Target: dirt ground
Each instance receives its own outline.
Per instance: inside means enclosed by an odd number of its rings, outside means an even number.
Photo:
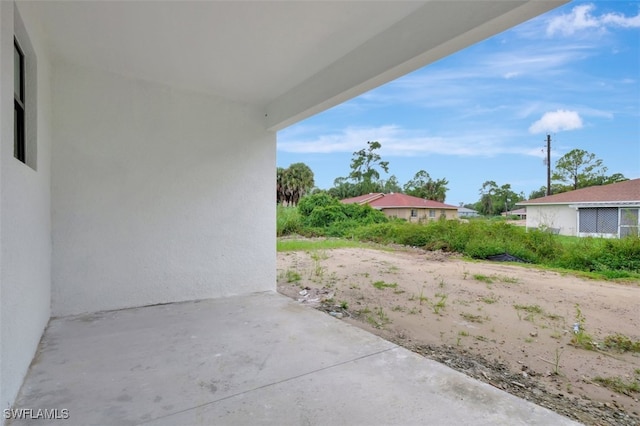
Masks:
[[[609,348],[604,345],[605,337],[618,334],[635,342],[640,341],[640,285],[588,280],[516,264],[468,261],[445,253],[410,249],[378,250],[361,248],[278,253],[278,292],[428,357],[437,360],[502,389],[589,425],[640,425],[640,353]],[[598,377],[617,381],[627,386],[616,392],[600,382]],[[578,337],[588,346],[593,342],[592,350],[571,343]],[[579,335],[574,329],[577,322]]]

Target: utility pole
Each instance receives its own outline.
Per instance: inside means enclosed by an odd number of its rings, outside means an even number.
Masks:
[[[546,196],[552,195],[551,194],[551,137],[548,133],[547,138],[547,157],[546,161],[547,167],[547,177]]]

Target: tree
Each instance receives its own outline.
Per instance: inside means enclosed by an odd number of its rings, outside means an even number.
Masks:
[[[412,179],[403,186],[406,194],[425,199],[444,202],[446,198],[446,193],[448,189],[446,185],[449,183],[446,179],[433,180],[427,172],[423,170],[419,170],[415,175],[413,179]]]
[[[484,215],[499,215],[500,213],[513,210],[517,202],[524,200],[524,194],[522,193],[518,194],[513,191],[510,184],[505,184],[501,186],[498,186],[495,181],[486,181],[480,190],[481,198],[479,202],[476,205],[479,212]]]
[[[546,196],[546,186],[541,186],[539,189],[535,190],[534,190],[529,194],[529,198],[530,200],[533,199],[544,197]]]
[[[480,193],[481,197],[478,203],[477,208],[478,212],[484,215],[493,215],[494,209],[494,194],[498,187],[495,181],[485,181],[480,189]]]
[[[559,159],[556,163],[554,172],[552,176],[552,180],[559,181],[567,185],[570,190],[573,190],[590,186],[595,182],[603,178],[607,170],[603,165],[602,160],[596,158],[595,154],[579,149],[573,149]]]
[[[351,171],[349,177],[359,188],[360,195],[372,192],[380,192],[381,186],[379,182],[380,176],[379,168],[388,174],[388,162],[382,160],[380,155],[376,151],[381,148],[381,144],[376,141],[367,141],[368,148],[354,152],[350,165]]]
[[[382,185],[384,194],[385,193],[401,193],[402,189],[395,175],[391,175]]]
[[[281,167],[277,168],[276,185],[276,190],[277,202],[281,204],[293,205],[297,205],[298,201],[314,187],[314,175],[311,169],[305,163],[295,163],[290,165],[287,169]]]

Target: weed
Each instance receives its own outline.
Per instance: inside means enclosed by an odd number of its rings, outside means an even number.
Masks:
[[[440,278],[438,286],[439,286],[439,288],[443,289],[445,288],[446,284],[443,278]]]
[[[418,298],[419,299],[419,303],[421,306],[424,301],[428,302],[429,300],[428,298],[424,296],[424,285],[421,289],[420,294]]]
[[[624,335],[620,334],[610,335],[604,338],[604,346],[611,349],[615,349],[622,353],[623,352],[631,352],[636,353],[640,352],[640,341],[633,341],[628,337]]]
[[[302,278],[301,274],[297,272],[298,271],[292,269],[288,269],[280,276],[285,279],[287,283],[291,283],[300,281]]]
[[[525,339],[525,343],[533,343],[534,339],[533,341],[533,338],[528,337],[526,338]]]
[[[519,319],[522,320],[521,310],[522,311],[528,314],[523,318],[527,321],[535,322],[535,314],[543,314],[544,312],[542,308],[538,305],[519,305],[517,304],[513,306],[516,309]]]
[[[497,298],[494,297],[496,296],[491,295],[493,296],[486,296],[481,298],[482,301],[487,304],[493,304],[497,302]]]
[[[392,308],[392,311],[397,312],[403,312],[404,310],[403,306],[397,305]]]
[[[586,320],[578,304],[576,304],[575,307],[576,311],[574,329],[574,334],[571,340],[572,344],[578,347],[581,347],[585,349],[592,350],[597,348],[597,343],[595,343],[593,339],[586,331],[585,326]]]
[[[310,254],[311,259],[315,261],[319,261],[328,259],[330,257],[329,256],[326,251],[322,250],[313,250]]]
[[[470,334],[466,331],[462,330],[458,332],[458,335],[464,337],[470,336],[468,335]]]
[[[440,299],[436,303],[436,301],[432,302],[430,300],[429,302],[435,314],[439,314],[440,310],[444,309],[446,305],[446,300],[448,296],[446,294],[442,294],[436,293],[438,294],[434,295]]]
[[[396,289],[398,288],[394,289],[393,294],[401,294],[405,293],[405,291],[400,289]]]
[[[334,272],[332,272],[329,276],[327,286],[332,287],[336,285],[338,281],[338,277],[336,273]]]
[[[501,282],[506,283],[518,283],[519,281],[520,280],[516,277],[500,276],[496,278]]]
[[[377,281],[372,283],[372,285],[377,289],[382,290],[386,288],[397,288],[398,284],[396,283],[387,283],[383,281]]]
[[[324,276],[325,268],[321,265],[321,261],[328,258],[326,252],[318,250],[314,250],[314,251],[310,253],[310,256],[313,261],[313,266],[310,278],[316,277],[322,280],[323,276]]]
[[[397,266],[393,265],[389,267],[385,272],[389,274],[397,274],[399,270],[399,268]]]
[[[560,375],[559,370],[560,360],[562,352],[559,347],[555,349],[554,364],[554,372],[552,372],[556,375]]]
[[[346,310],[348,310],[349,307],[348,302],[343,300],[344,301],[340,301],[339,305],[341,309]]]
[[[517,310],[522,310],[527,312],[530,313],[542,314],[544,312],[542,308],[538,305],[519,305],[517,304],[513,307]]]
[[[489,284],[493,283],[493,279],[491,277],[481,274],[474,274],[473,277],[475,280],[487,283],[488,284]]]
[[[631,393],[640,393],[640,380],[634,379],[628,382],[625,381],[621,378],[616,376],[614,377],[602,377],[598,376],[593,379],[594,382],[598,383],[615,392],[626,395],[631,396]]]
[[[370,315],[366,317],[367,322],[376,328],[381,328],[385,325],[390,323],[391,321],[387,314],[384,311],[382,307],[377,307],[379,308],[374,308],[374,315]]]
[[[418,309],[414,307],[415,308],[410,309],[408,313],[412,315],[418,315],[416,314],[421,313],[421,310]]]
[[[368,306],[365,306],[365,308],[360,310],[358,313],[361,315],[365,315],[371,313],[371,311]]]
[[[461,316],[466,320],[470,322],[481,323],[485,322],[484,321],[483,318],[479,315],[475,315],[462,312],[464,313],[460,313],[460,317]]]

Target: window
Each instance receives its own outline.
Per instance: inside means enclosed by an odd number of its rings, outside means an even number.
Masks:
[[[638,236],[640,235],[640,226],[639,213],[640,209],[634,208],[624,208],[620,210],[620,237],[623,237],[631,235]]]
[[[14,6],[14,54],[13,58],[14,82],[14,157],[34,170],[37,170],[37,126],[37,61],[35,51],[19,13],[18,8]]]
[[[429,217],[431,218],[435,218],[436,214],[435,210],[431,209],[429,211]]]
[[[413,218],[417,217],[417,210],[413,209],[411,211],[411,217]]]
[[[15,158],[26,164],[26,153],[25,108],[25,65],[24,54],[17,41],[14,37],[14,154]]]
[[[614,207],[615,208],[583,208],[579,209],[579,232],[583,233],[606,234],[618,234],[618,209]]]

